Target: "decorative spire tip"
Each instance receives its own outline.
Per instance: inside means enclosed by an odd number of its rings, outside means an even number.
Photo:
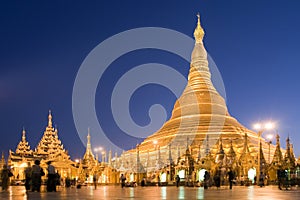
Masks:
[[[200,18],[200,14],[198,13],[197,15],[198,19],[197,26],[194,32],[194,36],[196,41],[196,43],[202,43],[203,38],[205,33],[204,32],[203,28],[201,27]]]

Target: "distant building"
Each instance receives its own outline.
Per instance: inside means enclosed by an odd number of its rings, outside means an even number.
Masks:
[[[14,175],[13,179],[17,179],[21,180],[25,179],[24,169],[28,166],[29,161],[33,166],[35,160],[40,160],[41,164],[39,165],[46,170],[48,160],[52,162],[58,172],[63,178],[68,177],[72,177],[77,175],[76,163],[70,159],[70,157],[58,137],[58,130],[52,126],[52,116],[49,110],[48,120],[48,124],[41,139],[36,148],[33,151],[26,140],[26,133],[23,128],[22,134],[22,138],[17,147],[15,151],[9,150],[8,165],[11,168]],[[45,173],[48,172],[44,169]]]

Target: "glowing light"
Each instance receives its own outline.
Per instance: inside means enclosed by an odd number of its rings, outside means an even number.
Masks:
[[[265,124],[265,129],[268,129],[269,130],[274,128],[274,124],[271,122],[269,122]]]
[[[199,180],[200,181],[202,181],[200,182],[204,181],[204,177],[206,169],[205,171],[205,169],[201,169],[199,172],[199,178],[198,176]]]
[[[27,167],[27,163],[25,162],[23,163],[18,167],[23,168]]]
[[[261,124],[257,123],[255,124],[253,125],[255,126],[253,126],[255,130],[260,130],[262,128]]]
[[[268,123],[260,124],[262,123],[257,123],[253,125],[253,128],[256,130],[260,131],[273,129],[275,127],[273,122],[266,122]]]
[[[268,134],[267,137],[267,139],[272,140],[273,139],[273,135],[272,134]]]
[[[132,172],[130,175],[130,182],[134,182],[134,174]]]
[[[156,145],[158,143],[157,140],[154,140],[153,143],[154,144]]]
[[[185,179],[185,170],[180,170],[178,173],[179,177],[183,179],[184,177]]]
[[[75,162],[78,163],[79,163],[79,159],[75,159]]]
[[[166,182],[167,180],[167,174],[166,173],[162,173],[161,176],[161,182]]]
[[[254,178],[256,175],[256,169],[255,168],[251,168],[248,172],[248,177],[250,181],[251,179],[252,183],[254,183]]]
[[[93,151],[98,152],[103,150],[103,148],[102,147],[98,147],[93,149],[95,150]]]

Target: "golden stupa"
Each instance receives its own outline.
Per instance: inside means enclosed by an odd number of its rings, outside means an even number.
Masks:
[[[230,168],[235,167],[239,174],[246,175],[250,169],[257,169],[258,165],[258,160],[261,160],[261,165],[267,165],[265,157],[269,158],[268,162],[270,163],[274,157],[275,146],[269,144],[255,132],[248,129],[242,125],[233,117],[229,113],[224,99],[215,88],[211,80],[211,75],[206,51],[203,43],[204,31],[200,23],[200,16],[198,13],[198,21],[197,26],[194,32],[195,41],[195,45],[192,53],[187,85],[179,99],[175,103],[171,118],[155,133],[147,138],[134,149],[124,152],[121,156],[122,162],[122,166],[129,170],[137,161],[144,166],[144,171],[148,172],[166,169],[173,163],[177,170],[187,167],[187,163],[191,161],[193,170],[206,168],[212,170],[217,167],[222,167]],[[259,148],[259,141],[261,141],[261,147]],[[137,159],[134,155],[138,155]],[[180,161],[184,158],[184,162]]]
[[[143,142],[139,146],[141,152],[146,151],[153,148],[153,141],[156,141],[159,146],[162,147],[171,144],[176,146],[186,142],[188,139],[188,145],[203,145],[203,142],[207,140],[207,136],[210,136],[208,141],[211,146],[217,142],[221,136],[223,142],[229,144],[230,144],[231,139],[236,147],[243,147],[243,141],[246,133],[248,134],[250,145],[258,146],[258,137],[256,133],[247,129],[242,125],[233,117],[229,113],[225,101],[212,84],[211,75],[207,58],[207,53],[203,43],[204,31],[200,23],[200,17],[198,14],[198,21],[197,26],[194,32],[195,44],[191,57],[190,71],[189,72],[187,85],[181,96],[176,102],[171,117],[163,126],[159,131],[149,137]]]

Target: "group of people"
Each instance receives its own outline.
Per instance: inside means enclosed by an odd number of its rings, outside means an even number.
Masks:
[[[214,175],[213,178],[215,185],[218,188],[220,188],[221,184],[221,172],[218,170],[217,170]],[[229,189],[232,189],[235,178],[235,175],[233,171],[231,170],[227,173],[229,184]],[[205,171],[204,178],[204,189],[208,189],[208,188],[210,184],[210,178],[211,180],[210,173],[207,171]]]
[[[40,190],[42,182],[42,178],[45,174],[45,173],[42,167],[40,167],[40,162],[39,160],[35,160],[33,166],[30,165],[30,162],[28,162],[27,167],[24,172],[25,176],[25,187],[26,191],[30,191],[35,192],[35,191],[40,192]],[[53,162],[49,161],[47,163],[47,170],[48,174],[47,181],[47,191],[50,192],[56,192],[56,185],[57,181],[60,177],[59,176],[57,172],[56,174],[55,168],[51,163]]]
[[[12,173],[10,170],[11,169],[8,169],[7,165],[4,165],[2,170],[1,171],[1,177],[2,187],[2,191],[7,191],[9,184],[9,178],[14,175]]]
[[[286,171],[282,169],[278,169],[277,171],[278,183],[278,189],[282,190],[282,187],[285,187],[286,189],[287,190],[289,186],[288,176],[287,171]]]
[[[30,191],[34,192],[35,191],[40,192],[40,190],[42,182],[42,178],[45,174],[45,173],[42,167],[40,167],[40,162],[39,160],[35,160],[33,165],[32,167],[29,161],[27,164],[27,166],[24,171],[25,177],[25,187],[26,191]],[[59,174],[56,172],[55,168],[51,163],[53,162],[49,161],[47,163],[47,175],[47,191],[50,192],[56,192],[56,187],[57,183],[60,178]],[[5,191],[8,189],[9,183],[9,178],[13,176],[13,174],[7,166],[8,165],[4,165],[2,170],[1,171],[1,180],[2,190]]]

